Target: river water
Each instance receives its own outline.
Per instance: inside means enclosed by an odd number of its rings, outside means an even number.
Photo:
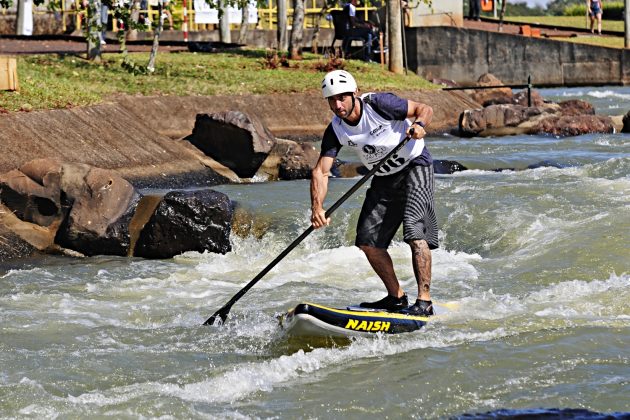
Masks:
[[[233,252],[224,255],[190,252],[172,259],[157,261],[111,257],[81,259],[51,258],[28,267],[3,272],[0,278],[0,418],[398,418],[442,418],[507,409],[509,414],[532,408],[581,408],[602,413],[630,411],[630,134],[594,135],[565,138],[526,136],[462,139],[449,136],[430,138],[428,144],[435,158],[458,160],[472,170],[436,177],[436,195],[441,247],[433,253],[433,299],[452,308],[416,333],[332,343],[288,340],[278,326],[276,315],[305,300],[340,306],[382,297],[385,290],[352,240],[364,189],[356,194],[334,214],[332,227],[313,233],[235,305],[225,326],[203,327],[202,322],[225,303],[308,226],[309,207],[308,180],[217,187],[270,222],[270,231],[261,238],[232,236]],[[615,87],[541,91],[550,97],[597,99],[597,107],[627,112],[629,90]],[[404,288],[413,295],[415,289],[408,248],[398,237],[390,250]],[[331,204],[357,181],[352,179],[332,179],[329,194]],[[550,166],[526,169],[543,161]],[[499,172],[488,170],[497,168],[514,168]]]

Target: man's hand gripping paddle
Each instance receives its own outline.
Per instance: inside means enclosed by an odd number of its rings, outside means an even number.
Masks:
[[[214,325],[215,321],[220,318],[220,325],[225,322],[232,306],[252,287],[261,279],[279,262],[315,229],[311,226],[299,236],[252,280],[229,300],[226,304],[213,314],[210,318],[205,321],[203,325]],[[370,177],[380,170],[382,166],[411,140],[414,132],[413,128],[410,128],[408,137],[406,137],[382,159],[349,190],[326,211],[325,215],[326,219],[364,184]]]

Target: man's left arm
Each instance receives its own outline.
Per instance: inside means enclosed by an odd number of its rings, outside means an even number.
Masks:
[[[425,127],[429,125],[432,120],[433,114],[433,110],[429,105],[408,100],[408,108],[407,117],[415,121],[407,131],[408,136],[412,127],[414,131],[412,137],[415,139],[423,138],[426,134]]]

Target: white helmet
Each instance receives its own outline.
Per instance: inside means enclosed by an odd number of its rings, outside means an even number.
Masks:
[[[353,76],[348,72],[344,70],[335,70],[326,74],[322,82],[322,89],[323,97],[326,98],[343,93],[354,93],[357,89],[357,85]]]

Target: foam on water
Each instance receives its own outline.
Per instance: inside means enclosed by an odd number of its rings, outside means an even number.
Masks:
[[[599,301],[613,299],[626,302],[630,288],[630,275],[613,275],[608,280],[574,281],[555,284],[524,296],[496,295],[489,291],[459,301],[457,310],[421,333],[395,337],[380,336],[374,339],[355,339],[348,347],[328,348],[317,348],[309,352],[301,350],[289,355],[283,355],[266,361],[237,364],[206,379],[186,384],[175,384],[163,382],[145,382],[67,397],[72,404],[103,407],[120,405],[137,398],[170,397],[187,401],[205,403],[233,403],[259,392],[270,392],[277,388],[290,387],[298,383],[303,384],[313,380],[321,380],[321,375],[340,365],[369,363],[370,359],[405,353],[420,349],[459,346],[466,343],[493,341],[517,334],[532,329],[532,324],[519,327],[519,322],[485,330],[457,329],[456,324],[463,321],[490,319],[507,319],[524,314],[532,314],[542,319],[549,318],[576,321],[585,318],[602,317],[601,311],[584,305],[585,298],[595,296]],[[535,329],[546,329],[544,321],[539,321]]]
[[[586,94],[589,96],[597,98],[611,98],[626,101],[626,100],[630,100],[630,94],[626,94],[617,92],[610,90],[601,91],[593,90],[595,91],[590,91]]]
[[[106,391],[98,391],[67,397],[71,403],[81,405],[93,405],[101,407],[121,404],[137,398],[150,396],[171,397],[188,401],[210,403],[232,403],[257,392],[269,392],[278,387],[290,387],[297,382],[302,383],[312,381],[312,373],[325,371],[330,367],[367,362],[372,358],[399,354],[428,347],[441,348],[473,341],[485,341],[492,340],[505,336],[506,332],[502,327],[492,331],[480,332],[458,332],[447,335],[435,332],[417,334],[413,339],[397,340],[382,336],[372,339],[356,339],[347,347],[334,348],[330,349],[318,348],[308,352],[300,350],[290,355],[285,355],[266,361],[240,364],[232,367],[227,371],[200,381],[183,385],[160,382],[149,382],[114,388]]]

